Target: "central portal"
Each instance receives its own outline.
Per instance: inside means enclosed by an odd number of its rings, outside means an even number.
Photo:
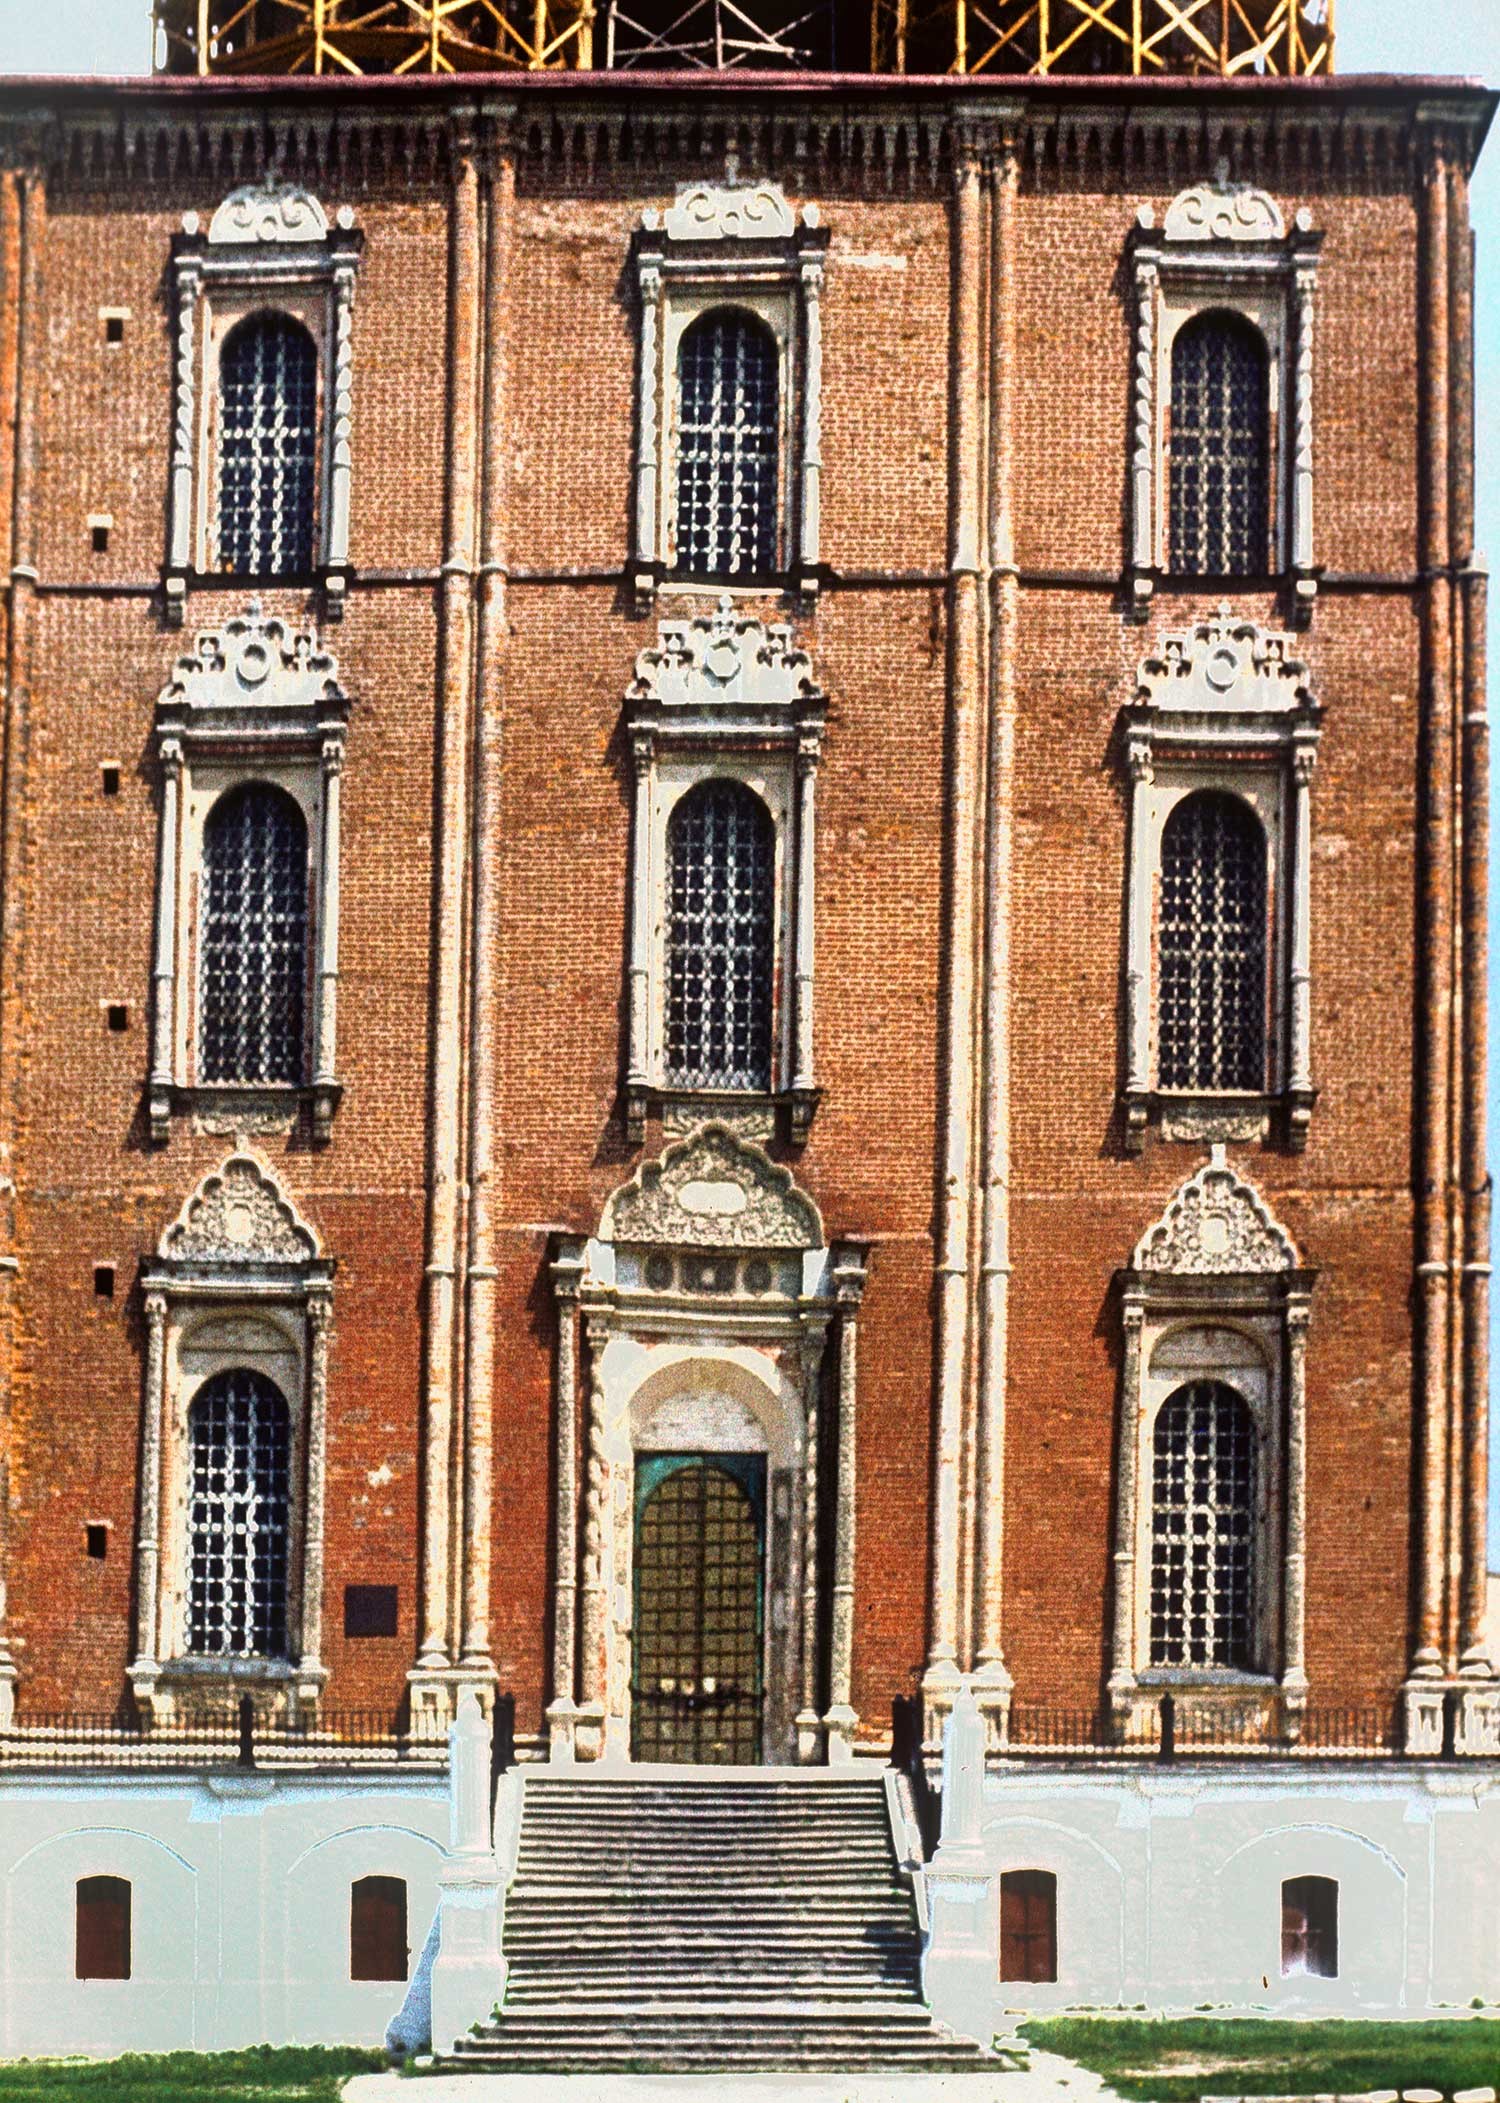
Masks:
[[[635,1473],[632,1756],[641,1761],[750,1765],[762,1760],[765,1630],[766,1461],[763,1453],[662,1453],[639,1456]]]

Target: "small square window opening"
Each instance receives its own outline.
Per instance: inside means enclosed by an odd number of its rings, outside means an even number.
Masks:
[[[346,1586],[344,1597],[344,1633],[347,1638],[394,1637],[398,1631],[398,1591],[396,1586],[354,1584]]]
[[[119,314],[107,314],[104,318],[106,344],[117,345],[122,344],[124,337],[124,316]]]
[[[122,1003],[111,1003],[106,1005],[106,1025],[109,1033],[122,1033],[127,1030],[129,1017],[128,1005]]]
[[[89,1559],[103,1561],[107,1559],[108,1529],[106,1525],[101,1523],[90,1523],[85,1527],[86,1539],[86,1554]]]
[[[109,798],[119,795],[121,783],[121,770],[119,765],[114,763],[105,763],[100,768],[102,794]]]
[[[98,1264],[93,1268],[93,1289],[96,1296],[101,1298],[113,1299],[115,1289],[115,1266],[111,1264]]]
[[[91,547],[93,552],[102,554],[108,551],[110,538],[110,527],[100,524],[95,524],[90,527]]]

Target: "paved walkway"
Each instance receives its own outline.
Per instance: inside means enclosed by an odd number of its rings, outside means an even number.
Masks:
[[[341,2092],[346,2103],[586,2103],[722,2103],[873,2103],[1115,2103],[1114,2093],[1097,2075],[1054,2055],[1033,2051],[1027,2072],[890,2073],[802,2076],[786,2073],[743,2075],[430,2075],[414,2081],[389,2072],[351,2077]]]

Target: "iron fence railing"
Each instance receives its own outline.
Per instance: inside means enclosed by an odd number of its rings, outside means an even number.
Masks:
[[[154,1723],[130,1710],[107,1716],[64,1712],[18,1713],[0,1733],[0,1772],[17,1768],[238,1769],[243,1771],[318,1768],[339,1769],[393,1766],[415,1770],[446,1771],[448,1752],[445,1726],[437,1720],[402,1721],[387,1711],[359,1711],[267,1718],[247,1695],[235,1706]]]
[[[1016,1704],[1010,1709],[1006,1753],[1016,1757],[1088,1757],[1177,1759],[1201,1757],[1275,1759],[1319,1757],[1352,1759],[1394,1757],[1403,1750],[1399,1721],[1394,1709],[1380,1706],[1309,1708],[1298,1717],[1282,1716],[1277,1704],[1258,1699],[1242,1703],[1166,1693],[1158,1702],[1135,1710],[1126,1722],[1119,1722],[1106,1711]]]

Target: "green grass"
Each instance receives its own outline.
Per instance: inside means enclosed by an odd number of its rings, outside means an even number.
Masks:
[[[1401,2023],[1205,2018],[1170,2020],[1067,2016],[1026,2022],[1023,2033],[1035,2047],[1067,2056],[1102,2075],[1131,2103],[1196,2103],[1201,2095],[1340,2094],[1408,2086],[1454,2089],[1500,2085],[1500,2021],[1484,2018]]]
[[[94,2103],[197,2103],[333,2103],[344,2080],[354,2073],[382,2069],[389,2064],[383,2052],[345,2048],[262,2047],[216,2054],[129,2055],[103,2062],[64,2063],[35,2060],[0,2063],[0,2103],[51,2103],[54,2098],[79,2097]]]

